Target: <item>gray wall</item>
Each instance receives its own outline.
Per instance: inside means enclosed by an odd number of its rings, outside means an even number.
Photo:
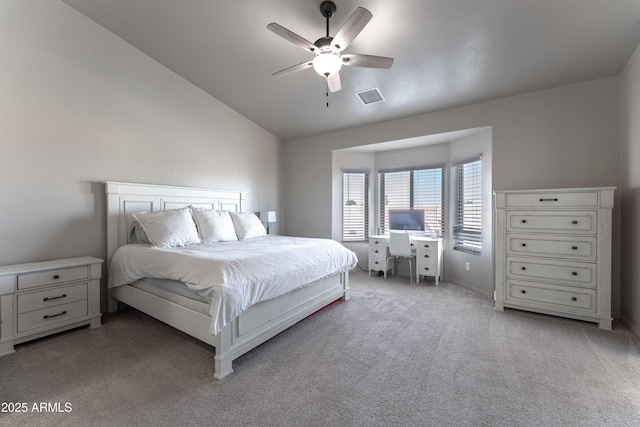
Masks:
[[[622,300],[621,319],[640,336],[640,45],[623,71],[621,78],[621,118],[620,183],[622,199],[621,268]]]
[[[0,265],[84,255],[106,257],[105,198],[102,182],[109,180],[248,191],[247,210],[274,209],[280,214],[280,142],[273,136],[61,2],[4,0],[0,4],[0,51],[3,57],[0,78]]]
[[[602,186],[617,186],[619,182],[619,77],[611,77],[467,106],[460,108],[417,116],[286,142],[283,160],[286,179],[283,189],[286,194],[285,213],[287,219],[285,232],[292,235],[332,237],[332,150],[480,127],[492,127],[492,184],[494,190]],[[619,315],[620,288],[619,283],[619,209],[614,209],[613,305],[614,315]],[[481,269],[492,269],[491,264],[485,261]]]

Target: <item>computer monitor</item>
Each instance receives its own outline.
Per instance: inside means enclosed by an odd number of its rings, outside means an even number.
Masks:
[[[425,232],[425,216],[424,209],[389,209],[389,222],[390,230],[395,231],[402,231]]]

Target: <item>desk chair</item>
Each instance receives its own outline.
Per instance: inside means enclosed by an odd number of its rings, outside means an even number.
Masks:
[[[412,249],[410,239],[410,235],[406,233],[397,233],[391,232],[389,240],[389,252],[391,256],[386,260],[385,271],[385,279],[387,272],[389,260],[394,259],[394,271],[397,275],[397,265],[398,259],[406,259],[409,263],[410,283],[412,283],[412,266],[411,259],[416,257],[416,253]]]

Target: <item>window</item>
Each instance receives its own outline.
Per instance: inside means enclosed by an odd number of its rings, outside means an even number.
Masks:
[[[392,171],[383,171],[378,174],[378,194],[379,198],[378,213],[380,233],[385,233],[389,231],[389,209],[420,208],[425,209],[425,231],[436,233],[440,236],[444,235],[444,190],[443,181],[444,167],[439,167]]]
[[[343,172],[342,223],[342,241],[359,241],[367,239],[369,226],[368,221],[368,193],[368,172]]]
[[[475,158],[453,165],[453,186],[454,220],[453,229],[454,249],[478,254],[481,252],[482,236],[482,195],[481,186],[482,164],[481,157],[475,157]]]

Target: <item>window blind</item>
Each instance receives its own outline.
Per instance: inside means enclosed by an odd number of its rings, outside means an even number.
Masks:
[[[421,208],[425,210],[425,231],[435,233],[441,236],[444,235],[444,204],[443,167],[380,172],[378,176],[378,215],[380,232],[385,233],[389,231],[389,209]]]
[[[453,170],[454,210],[453,238],[454,242],[454,249],[475,253],[480,253],[482,248],[482,193],[481,189],[482,163],[481,158],[477,158],[454,165]]]
[[[368,173],[364,172],[343,172],[342,225],[342,241],[358,241],[367,239],[369,226],[368,221]]]

